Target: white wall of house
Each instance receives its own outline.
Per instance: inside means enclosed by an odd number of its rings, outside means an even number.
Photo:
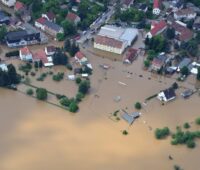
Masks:
[[[125,49],[125,47],[123,44],[122,48],[117,48],[113,47],[100,44],[98,44],[94,42],[94,48],[95,48],[106,51],[118,54],[122,54]]]
[[[175,13],[174,14],[174,18],[177,20],[185,19],[192,20],[190,19],[195,19],[195,18],[197,14],[196,13],[192,13],[188,14],[178,15]]]
[[[21,60],[26,61],[32,61],[32,54],[31,53],[26,55],[24,55],[21,53],[21,49],[20,52],[19,56]]]
[[[35,25],[38,29],[39,28],[44,31],[45,30],[45,26],[40,23],[36,21],[35,20]]]
[[[14,6],[16,2],[16,0],[1,0],[2,3],[7,6],[10,7]]]

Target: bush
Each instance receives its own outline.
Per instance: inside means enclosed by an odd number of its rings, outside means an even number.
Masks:
[[[14,57],[19,56],[19,50],[14,50],[16,51],[11,51],[6,53],[5,56],[8,57]]]
[[[196,145],[194,141],[192,140],[188,140],[186,143],[188,148],[195,148]]]
[[[162,139],[167,137],[170,133],[170,131],[168,127],[164,127],[163,129],[158,129],[158,127],[155,131],[155,135],[157,139]]]
[[[71,101],[66,97],[64,97],[60,99],[60,103],[62,106],[69,107],[69,106],[71,103]]]
[[[200,117],[195,120],[195,121],[197,125],[200,125]]]
[[[83,101],[81,100],[84,98],[84,94],[83,94],[79,92],[78,94],[77,92],[76,99],[77,102]]]
[[[64,95],[56,94],[56,98],[59,100],[67,96]]]
[[[138,110],[139,110],[143,107],[142,106],[140,102],[136,102],[135,104],[135,108]]]
[[[79,85],[79,90],[78,91],[83,94],[87,94],[89,90],[90,86],[90,82],[86,80],[82,81]]]
[[[62,73],[58,72],[57,75],[53,75],[53,80],[56,81],[61,81],[64,77],[64,73]]]
[[[122,134],[124,135],[128,135],[128,131],[124,130],[123,130]]]
[[[189,123],[185,122],[187,123],[184,123],[183,127],[186,129],[190,128],[190,127]]]
[[[71,70],[69,71],[73,70],[73,69],[72,65],[68,63],[66,66],[68,70]]]
[[[76,80],[76,84],[80,84],[81,82],[82,81],[80,77],[77,77]]]
[[[37,99],[42,100],[46,100],[47,98],[47,90],[43,88],[37,88],[36,91],[36,95]]]
[[[69,106],[69,111],[74,113],[77,112],[77,111],[79,108],[76,102],[74,101],[72,101]]]
[[[31,96],[32,94],[33,96],[33,92],[34,93],[32,89],[27,89],[26,94]]]
[[[144,65],[147,69],[150,65],[150,61],[149,60],[145,60],[144,63]]]

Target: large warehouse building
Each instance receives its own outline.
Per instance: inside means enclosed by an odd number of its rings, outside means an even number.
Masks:
[[[132,42],[136,39],[138,34],[138,30],[133,28],[123,28],[110,25],[102,26],[97,36],[95,37],[94,42],[94,48],[100,49],[105,51],[112,52],[118,54],[122,54],[125,49],[132,44]]]

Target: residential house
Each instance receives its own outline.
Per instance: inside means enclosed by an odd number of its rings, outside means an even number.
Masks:
[[[8,68],[6,64],[2,63],[0,63],[0,69],[3,71],[7,72],[8,70]]]
[[[16,1],[17,0],[1,0],[1,2],[5,5],[9,7],[13,7],[15,5]]]
[[[48,46],[46,47],[45,48],[45,52],[47,56],[53,56],[54,55],[56,51],[56,47],[52,46]]]
[[[74,13],[70,12],[67,14],[67,15],[66,19],[71,22],[75,24],[76,25],[81,21],[80,17]]]
[[[183,8],[184,0],[172,0],[174,1],[170,1],[172,2],[170,7],[174,10],[172,11],[176,11]]]
[[[146,13],[148,9],[148,7],[145,3],[141,3],[138,8],[139,11],[142,11]]]
[[[50,67],[54,65],[53,62],[52,57],[48,57],[45,52],[44,50],[40,50],[36,51],[33,55],[33,62],[38,62],[42,61],[43,65],[46,67]]]
[[[192,39],[193,37],[193,32],[189,29],[187,28],[186,24],[183,23],[179,21],[176,21],[172,23],[171,26],[171,27],[175,29],[175,36],[176,34],[175,39],[175,41],[180,45],[181,42],[186,42]]]
[[[191,73],[195,75],[199,74],[198,73],[198,68],[200,67],[200,63],[194,62],[190,65],[192,65],[192,68],[190,70]]]
[[[159,15],[161,11],[160,7],[161,5],[161,0],[154,0],[153,5],[153,14],[155,15]]]
[[[146,37],[151,38],[162,33],[167,27],[167,23],[163,20],[159,21],[158,23],[154,23],[153,22],[152,27],[150,31],[150,33],[149,31],[146,35]]]
[[[195,20],[193,24],[193,30],[200,31],[200,17],[198,16]]]
[[[138,50],[133,48],[132,48],[128,49],[128,50],[125,55],[123,63],[124,62],[126,64],[130,64],[135,60],[138,55]]]
[[[154,71],[158,71],[163,68],[166,63],[167,57],[165,54],[166,53],[162,53],[160,54],[156,57],[154,58],[152,62],[151,69]]]
[[[184,58],[179,64],[177,68],[178,73],[183,67],[188,67],[189,65],[192,61],[190,58]]]
[[[25,30],[20,30],[16,31],[12,31],[7,33],[5,37],[7,45],[9,46],[7,47],[16,47],[30,45],[40,43],[41,39],[40,37],[40,33],[38,32],[32,32]]]
[[[20,16],[23,21],[28,22],[32,19],[31,18],[30,12],[27,8],[27,6],[23,3],[19,1],[18,0],[15,4],[14,8],[15,12],[17,12]]]
[[[122,3],[122,8],[120,9],[125,10],[126,10],[131,7],[132,3],[133,5],[134,0],[123,0]]]
[[[32,61],[33,58],[32,55],[31,51],[27,48],[29,47],[24,47],[20,49],[19,52],[19,56],[22,61]]]
[[[78,51],[75,55],[76,56],[74,56],[76,61],[81,65],[87,64],[88,60],[82,52]]]
[[[0,25],[6,24],[7,26],[10,22],[10,17],[7,17],[9,16],[2,11],[0,11]]]
[[[165,90],[164,90],[159,93],[157,97],[160,101],[164,102],[168,102],[175,99],[176,97],[175,90],[173,88],[169,88]]]
[[[175,12],[174,13],[174,18],[177,20],[183,20],[181,19],[190,20],[195,19],[195,18],[197,15],[197,13],[193,10],[190,8],[184,8],[186,9],[181,9]]]
[[[121,116],[127,123],[128,121],[129,126],[130,125],[134,122],[136,118],[137,118],[142,114],[139,112],[134,112],[130,114],[126,112],[124,112]]]
[[[38,19],[35,21],[35,25],[38,29],[39,28],[49,34],[54,37],[57,37],[55,36],[59,33],[64,33],[64,32],[63,28],[55,23],[52,22],[47,20],[47,19],[42,17]]]
[[[47,12],[49,13],[42,14],[42,17],[47,19],[47,20],[51,22],[55,22],[56,20],[56,15],[52,12]]]

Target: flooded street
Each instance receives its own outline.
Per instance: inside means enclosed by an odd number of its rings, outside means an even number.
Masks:
[[[94,68],[93,76],[91,78],[91,92],[80,105],[80,111],[75,114],[70,113],[64,110],[36,100],[18,92],[0,89],[0,130],[1,134],[0,147],[0,170],[56,170],[64,170],[68,169],[73,170],[81,169],[88,170],[110,170],[114,169],[118,170],[129,169],[139,170],[154,169],[171,170],[175,164],[179,165],[186,170],[194,170],[198,169],[200,165],[199,161],[200,141],[197,140],[197,147],[192,150],[188,149],[184,146],[172,146],[169,139],[161,141],[156,140],[153,133],[155,128],[167,126],[174,131],[177,125],[181,125],[186,122],[192,122],[195,118],[199,116],[200,97],[196,94],[187,100],[182,99],[179,93],[176,101],[171,102],[163,106],[157,99],[150,100],[142,111],[142,116],[130,127],[122,120],[115,122],[109,119],[109,114],[118,109],[123,109],[127,108],[130,112],[135,111],[134,107],[134,103],[138,101],[143,102],[148,97],[172,85],[175,80],[151,75],[151,73],[142,70],[142,57],[129,66],[125,66],[120,62],[116,62],[106,59],[93,57],[89,52],[87,55]],[[77,91],[76,87],[73,82],[65,80],[59,83],[53,82],[50,76],[42,82],[38,82],[33,79],[33,84],[46,87],[49,90],[53,90],[57,93],[72,95]],[[105,63],[112,67],[107,71],[98,66]],[[113,101],[115,96],[120,96],[122,101],[118,102]],[[121,134],[124,129],[128,130],[129,134],[125,136]],[[173,160],[168,159],[168,155],[172,155]],[[188,84],[183,82],[183,86],[191,86]],[[193,129],[200,129],[195,124]],[[127,85],[119,85],[119,81]]]

